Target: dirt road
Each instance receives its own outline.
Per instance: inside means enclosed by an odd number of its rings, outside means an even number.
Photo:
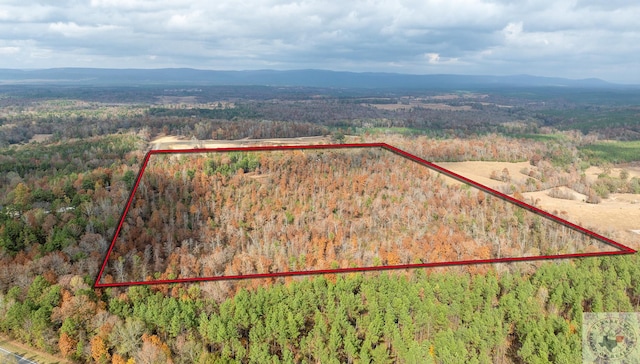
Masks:
[[[228,148],[267,145],[303,145],[326,144],[331,142],[330,137],[326,136],[301,137],[295,138],[252,139],[226,140],[202,140],[184,139],[180,137],[172,136],[164,136],[155,139],[150,142],[151,149],[156,150],[175,150],[201,148]]]

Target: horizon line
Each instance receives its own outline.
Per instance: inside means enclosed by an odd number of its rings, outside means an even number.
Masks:
[[[523,73],[498,74],[480,73],[424,73],[377,71],[363,71],[341,70],[322,68],[292,68],[284,69],[264,68],[242,69],[227,69],[201,68],[184,66],[166,67],[152,67],[148,68],[134,67],[94,67],[72,66],[63,66],[61,67],[35,68],[22,68],[0,67],[0,71],[4,70],[28,72],[35,71],[70,70],[98,70],[131,71],[152,71],[175,70],[187,70],[207,72],[283,72],[312,72],[314,71],[336,73],[345,73],[357,75],[387,75],[410,76],[449,76],[472,77],[495,77],[499,78],[522,77],[528,77],[546,79],[559,79],[571,81],[600,81],[611,85],[634,86],[640,86],[640,83],[623,83],[616,81],[610,81],[599,77],[591,76],[577,78],[573,78],[562,76],[554,76]]]

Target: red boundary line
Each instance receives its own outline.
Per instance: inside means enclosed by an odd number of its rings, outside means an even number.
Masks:
[[[488,264],[512,262],[576,258],[613,255],[634,254],[635,250],[585,228],[570,222],[470,179],[385,143],[357,143],[355,144],[335,144],[313,145],[234,147],[226,148],[203,148],[179,150],[151,150],[146,154],[132,190],[112,240],[94,284],[94,288],[131,286],[136,285],[149,285],[175,283],[263,278],[356,272],[449,266],[480,264]],[[485,192],[528,210],[543,217],[580,232],[618,249],[617,251],[586,253],[503,258],[410,264],[386,266],[379,266],[300,271],[283,272],[225,276],[188,278],[144,281],[122,282],[103,284],[99,282],[103,274],[132,202],[144,172],[151,156],[155,154],[176,154],[222,152],[295,150],[322,149],[372,148],[376,147],[385,149],[466,184],[471,185]]]

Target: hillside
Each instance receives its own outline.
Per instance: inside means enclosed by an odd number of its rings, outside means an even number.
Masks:
[[[178,69],[109,69],[75,68],[54,68],[56,69],[26,70],[0,69],[0,84],[44,84],[51,83],[81,85],[130,85],[203,85],[247,85],[292,86],[345,88],[422,89],[426,88],[437,89],[521,87],[616,87],[616,85],[597,79],[574,80],[562,78],[540,77],[528,75],[501,76],[449,75],[445,74],[429,75],[415,75],[391,73],[368,73],[342,72],[323,70],[301,70],[279,71],[273,70],[227,71],[201,70],[184,68]]]

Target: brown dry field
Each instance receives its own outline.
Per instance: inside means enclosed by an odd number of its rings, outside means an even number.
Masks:
[[[461,95],[459,94],[451,94],[435,95],[431,96],[421,97],[421,99],[438,100],[452,100],[462,98],[468,99],[471,98],[477,99],[481,99],[489,97],[489,95],[488,94],[466,93]]]
[[[160,104],[196,104],[197,102],[197,97],[195,96],[168,96],[164,95],[162,96],[157,96],[156,98],[158,99],[157,103]]]
[[[494,106],[502,108],[513,108],[513,106],[509,105],[502,105],[493,103],[483,102],[478,102],[481,104],[485,106]]]
[[[53,134],[34,134],[32,138],[31,138],[29,142],[44,142],[52,138],[53,136]]]
[[[640,195],[612,193],[608,199],[604,199],[598,204],[589,204],[584,201],[585,196],[573,191],[576,200],[569,200],[553,198],[547,195],[547,190],[522,194],[528,198],[539,199],[539,208],[552,213],[566,212],[567,220],[587,228],[595,228],[605,236],[635,249],[640,249]],[[508,169],[512,178],[517,179],[522,175],[519,171],[524,167],[530,167],[529,162],[512,163],[504,162],[467,161],[463,162],[437,163],[436,164],[491,188],[496,188],[504,183],[488,178],[493,170],[501,171],[504,167]],[[594,181],[602,171],[599,167],[590,167],[586,172],[587,178]],[[631,177],[640,177],[640,168],[625,168]],[[613,168],[610,175],[617,176],[622,168]]]
[[[289,138],[257,139],[221,140],[197,140],[185,139],[174,136],[162,136],[155,139],[150,142],[151,149],[156,150],[179,150],[199,148],[233,148],[238,147],[261,146],[292,145],[302,145],[329,144],[331,141],[330,137],[324,136]]]
[[[201,103],[196,96],[156,96],[156,100],[155,105],[162,107],[184,108],[189,109],[193,108],[208,109],[233,108],[235,107],[235,103],[227,101],[219,101],[213,102]]]
[[[618,177],[623,169],[629,173],[629,178],[637,177],[640,178],[640,167],[636,166],[625,166],[624,168],[616,167],[612,168],[609,175],[616,177]],[[589,167],[585,172],[588,181],[592,182],[597,180],[599,174],[600,174],[604,171],[599,167]]]
[[[443,110],[450,110],[467,111],[472,109],[471,106],[466,105],[460,106],[454,106],[446,104],[440,103],[428,103],[412,102],[408,104],[361,104],[367,106],[372,106],[378,109],[388,110],[410,109],[418,107],[426,109]]]

